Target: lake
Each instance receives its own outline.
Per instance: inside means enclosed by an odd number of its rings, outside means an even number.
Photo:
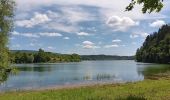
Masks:
[[[112,61],[86,61],[71,63],[64,63],[44,64],[18,64],[16,65],[19,71],[17,74],[8,74],[3,76],[3,78],[0,78],[0,91],[19,90],[24,90],[44,88],[62,86],[81,84],[102,83],[114,83],[131,82],[144,80],[147,75],[149,75],[157,73],[162,73],[170,70],[170,65],[155,64],[143,63],[138,63],[132,60],[114,60]]]

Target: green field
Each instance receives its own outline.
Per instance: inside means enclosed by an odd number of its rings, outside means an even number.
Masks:
[[[0,100],[170,100],[170,80],[168,79],[159,79],[157,80],[147,80],[139,82],[133,83],[120,84],[100,85],[90,86],[74,88],[62,89],[54,90],[50,90],[32,91],[24,91],[12,92],[0,93]]]

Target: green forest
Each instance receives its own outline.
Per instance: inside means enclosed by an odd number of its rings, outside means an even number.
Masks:
[[[77,54],[69,54],[71,55],[64,54],[60,54],[49,52],[45,52],[44,50],[40,49],[38,50],[40,51],[34,52],[28,52],[22,51],[24,52],[20,51],[13,51],[9,52],[10,58],[10,62],[13,63],[49,63],[64,62],[79,62],[80,60],[80,56]]]
[[[110,55],[81,55],[81,60],[133,60],[136,58],[133,56],[124,56]]]
[[[137,50],[136,55],[136,61],[139,62],[156,63],[170,63],[170,25],[164,25],[157,31],[159,32],[154,32],[154,33],[146,37],[145,41],[141,47]]]

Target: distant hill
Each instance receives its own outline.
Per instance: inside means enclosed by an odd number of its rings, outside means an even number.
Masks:
[[[136,58],[133,56],[123,56],[109,55],[81,55],[81,60],[133,60]]]
[[[137,50],[136,55],[136,61],[140,62],[157,63],[170,63],[170,25],[165,25],[161,27],[158,31],[159,32],[154,32],[154,33],[148,36],[147,37],[145,41],[141,47]]]
[[[38,51],[34,50],[10,50],[10,52],[17,53],[15,52],[26,53],[38,53]],[[54,53],[55,54],[59,54],[61,53]],[[53,53],[53,52],[47,52],[49,53]],[[64,55],[66,54],[61,54],[63,55]]]
[[[17,53],[15,52],[27,53],[37,53],[39,51],[31,50],[10,50],[10,52]]]
[[[80,54],[81,60],[133,60],[136,58],[133,56],[123,56],[109,55],[81,55]],[[16,53],[16,52],[25,53],[38,53],[38,51],[34,50],[11,50],[11,52]],[[64,54],[56,53],[55,54],[63,55],[67,55],[69,54]]]

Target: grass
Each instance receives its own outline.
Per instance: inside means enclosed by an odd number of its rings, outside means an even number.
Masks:
[[[24,91],[12,92],[0,93],[0,100],[170,100],[170,80],[168,79],[159,79],[157,80],[145,80],[140,82],[132,83],[120,84],[100,85],[90,86],[75,88],[61,89],[55,90],[51,90],[33,91]]]
[[[10,92],[0,93],[0,100],[170,100],[170,72],[165,72],[167,73],[161,73],[153,75],[148,77],[143,81],[131,83],[117,84],[97,85],[80,87],[76,87],[59,89],[44,90],[30,91],[22,91]],[[110,78],[110,75],[98,75],[99,78]]]

